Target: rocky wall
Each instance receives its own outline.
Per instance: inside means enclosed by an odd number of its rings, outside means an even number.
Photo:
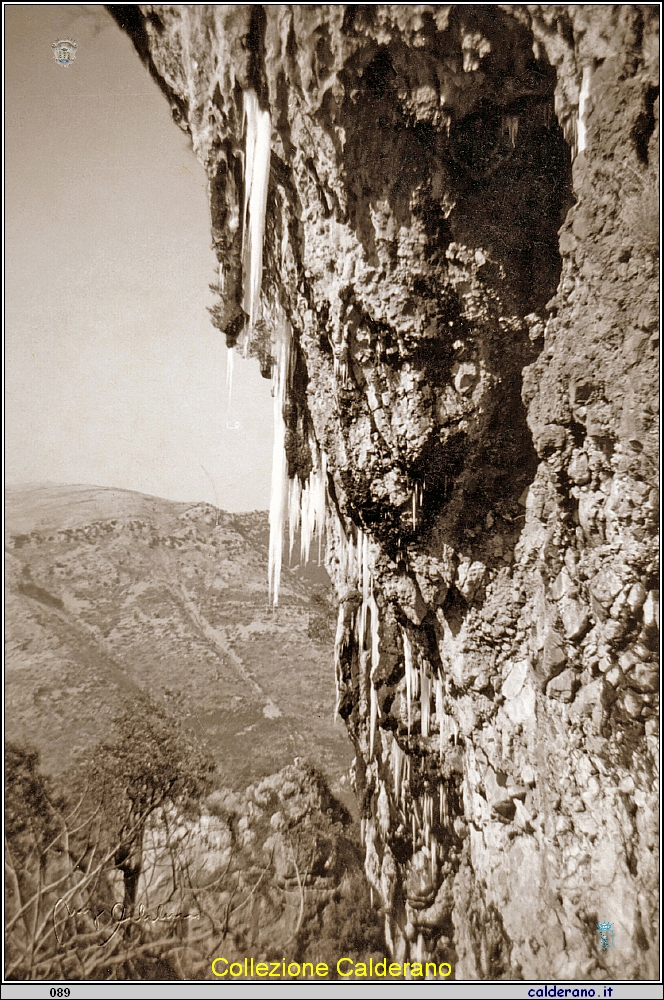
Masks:
[[[155,76],[208,172],[213,239],[221,269],[214,320],[231,346],[243,337],[268,376],[272,366],[271,324],[285,315],[291,334],[288,385],[283,410],[289,475],[306,482],[320,452],[326,457],[328,510],[327,562],[340,602],[336,655],[338,705],[356,749],[355,782],[363,820],[367,874],[385,915],[388,943],[396,959],[437,957],[453,963],[457,978],[654,978],[657,974],[657,719],[658,665],[657,501],[658,209],[658,8],[654,5],[493,5],[148,5],[110,8]],[[263,262],[263,316],[247,330],[245,94],[252,92],[271,117],[272,137]],[[612,948],[602,949],[599,922],[611,923]]]

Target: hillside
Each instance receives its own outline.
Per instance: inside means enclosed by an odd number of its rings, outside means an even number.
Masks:
[[[178,503],[127,491],[84,486],[8,487],[6,499],[7,583],[6,594],[6,693],[8,738],[29,740],[40,749],[46,770],[64,773],[76,754],[104,737],[121,702],[142,689],[164,702],[203,737],[216,759],[223,784],[239,788],[292,762],[295,756],[307,757],[325,773],[334,792],[352,805],[343,777],[351,762],[352,748],[342,724],[334,724],[333,629],[335,614],[325,573],[317,567],[304,572],[285,570],[278,611],[267,610],[267,514],[260,512],[229,514],[205,504]]]

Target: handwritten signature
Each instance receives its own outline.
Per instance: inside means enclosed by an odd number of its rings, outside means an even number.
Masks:
[[[113,927],[111,934],[102,943],[107,944],[122,926],[132,924],[169,922],[177,920],[193,920],[201,918],[199,913],[164,912],[164,904],[159,904],[156,914],[152,914],[140,903],[135,912],[127,916],[124,905],[120,903],[115,903],[109,914],[105,909],[94,914],[89,905],[72,910],[64,899],[60,898],[55,904],[53,911],[54,932],[59,945],[64,944],[59,934],[59,929],[66,920],[73,916],[86,915],[92,919],[95,929],[101,932]]]

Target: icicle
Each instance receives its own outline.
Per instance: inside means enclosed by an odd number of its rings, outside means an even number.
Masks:
[[[318,534],[318,565],[322,565],[323,553],[323,531],[326,524],[327,498],[327,460],[324,452],[321,457],[321,465],[319,495],[317,502],[317,507],[320,511],[320,526]]]
[[[268,570],[269,595],[275,608],[278,604],[279,590],[283,551],[283,541],[288,493],[287,460],[285,450],[285,426],[283,414],[287,386],[290,342],[290,329],[285,321],[277,332],[276,359],[274,378],[274,434],[271,495],[269,518],[270,532]]]
[[[425,844],[429,850],[430,848],[430,841],[432,821],[432,803],[431,796],[425,791],[423,798],[423,823]]]
[[[286,513],[288,517],[289,537],[289,556],[292,557],[296,534],[300,529],[301,555],[302,564],[308,562],[312,540],[318,536],[320,562],[322,551],[322,538],[326,520],[326,487],[327,475],[326,458],[312,437],[309,442],[314,466],[303,488],[297,475],[293,480],[288,480],[285,450],[285,427],[283,415],[287,394],[290,359],[291,330],[288,321],[282,316],[273,339],[273,349],[275,356],[274,415],[274,444],[271,505],[270,510],[270,562],[269,569],[270,591],[275,607],[277,604]],[[340,525],[342,561],[344,561],[345,535]]]
[[[245,147],[245,160],[242,257],[244,280],[243,307],[249,318],[249,330],[245,342],[245,354],[248,341],[261,317],[261,292],[263,268],[263,245],[270,164],[271,121],[269,111],[261,110],[255,90],[244,91]],[[268,579],[270,600],[275,608],[278,604],[283,548],[283,540],[287,503],[288,485],[283,412],[286,399],[290,354],[291,330],[285,317],[278,325],[273,335],[273,350],[275,358],[274,383],[274,436],[271,497],[269,520],[270,527]],[[228,355],[227,382],[229,393],[229,405],[232,385],[232,355]]]
[[[411,729],[411,722],[412,682],[411,678],[412,666],[412,655],[410,641],[406,633],[404,633],[403,638],[406,682],[407,708],[408,734],[410,735]]]
[[[363,540],[362,557],[362,589],[364,604],[368,603],[371,587],[371,574],[369,562],[369,536],[363,533],[362,542]]]
[[[391,766],[394,783],[395,796],[398,802],[402,797],[402,779],[404,759],[404,755],[396,739],[393,736],[390,750],[391,756]]]
[[[250,336],[260,316],[260,297],[262,281],[262,259],[270,160],[271,122],[269,112],[261,110],[255,90],[246,90],[244,94],[244,109],[246,136],[245,155],[245,183],[243,239],[243,261],[245,278],[244,297],[244,308],[249,317]]]
[[[374,754],[374,748],[376,724],[378,712],[377,697],[377,693],[372,683],[370,686],[370,757],[373,758]]]
[[[341,702],[341,696],[343,684],[343,676],[341,662],[341,656],[345,642],[346,635],[344,605],[340,604],[338,609],[337,624],[335,639],[334,659],[335,671],[335,706],[333,718],[334,722],[339,716],[339,709]]]
[[[577,132],[577,155],[586,149],[587,139],[586,116],[588,99],[590,95],[590,83],[592,70],[590,66],[586,66],[583,70],[581,90],[579,96]]]
[[[423,663],[420,668],[420,687],[421,693],[420,697],[421,703],[421,732],[423,737],[428,737],[429,731],[430,698],[431,696],[430,679],[426,669],[426,664]]]
[[[518,116],[514,116],[506,115],[503,120],[504,126],[507,130],[512,147],[515,147],[518,130],[518,126],[519,120]]]
[[[311,542],[314,537],[318,536],[318,561],[320,566],[322,555],[322,542],[326,519],[326,503],[327,469],[325,452],[320,453],[313,440],[310,444],[311,449],[316,455],[316,466],[312,471],[308,483],[308,530],[306,548],[303,539],[302,552],[303,557],[308,561]]]
[[[438,673],[434,679],[435,699],[435,710],[439,727],[439,756],[441,760],[444,752],[444,731],[443,718],[444,714],[442,681]]]
[[[292,559],[296,531],[300,515],[301,499],[301,495],[302,491],[299,477],[296,476],[289,484],[289,559]]]
[[[406,682],[408,725],[408,731],[410,736],[411,727],[412,701],[418,696],[419,690],[419,675],[413,665],[412,647],[407,632],[402,632],[403,642]]]
[[[322,533],[325,525],[326,503],[326,460],[313,439],[309,441],[314,467],[304,487],[297,478],[289,484],[285,451],[285,427],[283,417],[290,361],[291,330],[285,316],[276,326],[272,339],[272,348],[275,359],[274,412],[274,443],[270,513],[269,592],[273,605],[277,607],[283,552],[283,539],[286,515],[289,523],[289,547],[291,558],[297,529],[301,531],[301,560],[308,562],[312,539],[318,534],[319,564],[322,556]],[[261,321],[261,292],[263,268],[263,247],[270,166],[271,121],[269,112],[261,110],[255,90],[244,91],[245,147],[245,161],[242,258],[244,279],[243,306],[249,320],[244,342],[245,355],[250,340]],[[230,408],[233,371],[233,351],[229,351],[227,370],[228,399]]]
[[[414,490],[412,494],[412,518],[413,530],[416,530],[417,526],[417,504],[416,491]]]
[[[437,854],[437,844],[434,834],[431,837],[431,868],[432,882],[435,886],[436,880]]]
[[[316,440],[310,437],[309,446],[313,461],[313,468],[306,483],[302,486],[298,478],[291,481],[289,485],[289,537],[291,558],[296,534],[300,529],[300,559],[302,564],[309,562],[312,540],[318,537],[318,561],[320,566],[322,557],[323,537],[326,521],[326,496],[327,468],[326,455],[319,449]],[[339,531],[341,538],[341,551],[340,560],[343,566],[346,537],[340,524]]]
[[[376,670],[379,664],[380,659],[379,642],[379,622],[378,607],[372,592],[368,604],[370,615],[371,654],[372,667],[372,671]]]

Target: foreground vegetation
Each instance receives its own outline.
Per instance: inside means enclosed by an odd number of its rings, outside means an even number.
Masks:
[[[238,793],[221,787],[210,758],[173,716],[143,697],[115,719],[115,735],[79,761],[67,789],[42,772],[38,751],[20,744],[8,744],[6,760],[7,978],[21,980],[212,979],[210,960],[221,953],[267,960],[288,954],[293,961],[326,961],[332,968],[339,955],[362,956],[384,953],[378,916],[372,910],[349,814],[332,796],[321,774],[300,760]]]

